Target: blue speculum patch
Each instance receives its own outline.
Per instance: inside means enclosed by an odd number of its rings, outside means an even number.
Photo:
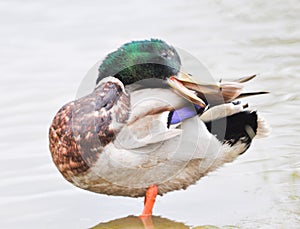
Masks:
[[[191,118],[202,112],[203,110],[200,106],[196,105],[193,106],[180,108],[180,109],[170,112],[169,116],[168,125],[171,125],[179,123],[185,120],[186,119]]]

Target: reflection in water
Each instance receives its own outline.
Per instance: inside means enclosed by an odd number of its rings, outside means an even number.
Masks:
[[[218,229],[218,227],[209,225],[207,225],[192,227],[185,225],[184,223],[176,222],[172,220],[160,217],[161,216],[152,216],[151,218],[145,219],[143,220],[136,216],[129,216],[122,218],[113,220],[108,222],[100,223],[97,225],[91,228],[92,229],[109,229],[107,228],[114,229],[120,228],[125,229],[163,229],[167,228],[178,229]],[[232,228],[234,227],[229,227]]]

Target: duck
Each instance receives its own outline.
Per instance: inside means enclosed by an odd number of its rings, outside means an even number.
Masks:
[[[115,51],[107,55],[100,65],[95,88],[90,94],[67,103],[57,112],[49,129],[49,147],[54,164],[65,179],[77,187],[96,193],[116,196],[139,197],[145,197],[143,212],[139,217],[148,217],[152,215],[152,211],[157,195],[163,195],[171,191],[185,189],[224,164],[231,162],[246,151],[251,145],[253,138],[268,136],[268,127],[262,116],[255,110],[249,109],[248,104],[241,103],[239,99],[249,96],[263,94],[268,92],[243,92],[244,83],[256,77],[250,76],[227,82],[206,83],[191,75],[182,71],[181,58],[174,47],[159,39],[150,39],[129,42],[123,45]]]

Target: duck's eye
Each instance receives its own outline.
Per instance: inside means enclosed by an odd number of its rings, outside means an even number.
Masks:
[[[168,55],[170,56],[174,56],[174,52],[170,50],[168,50]]]
[[[165,58],[170,59],[174,56],[174,52],[170,50],[165,50],[167,51],[163,51],[161,54],[162,57]]]

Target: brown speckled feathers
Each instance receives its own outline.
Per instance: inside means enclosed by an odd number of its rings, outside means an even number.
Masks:
[[[108,81],[101,84],[90,94],[75,101],[70,102],[62,107],[55,116],[49,131],[50,149],[54,163],[62,174],[68,181],[72,181],[71,177],[84,173],[96,162],[104,146],[114,140],[116,134],[129,117],[130,101],[129,97],[122,89],[121,82],[112,82]]]

